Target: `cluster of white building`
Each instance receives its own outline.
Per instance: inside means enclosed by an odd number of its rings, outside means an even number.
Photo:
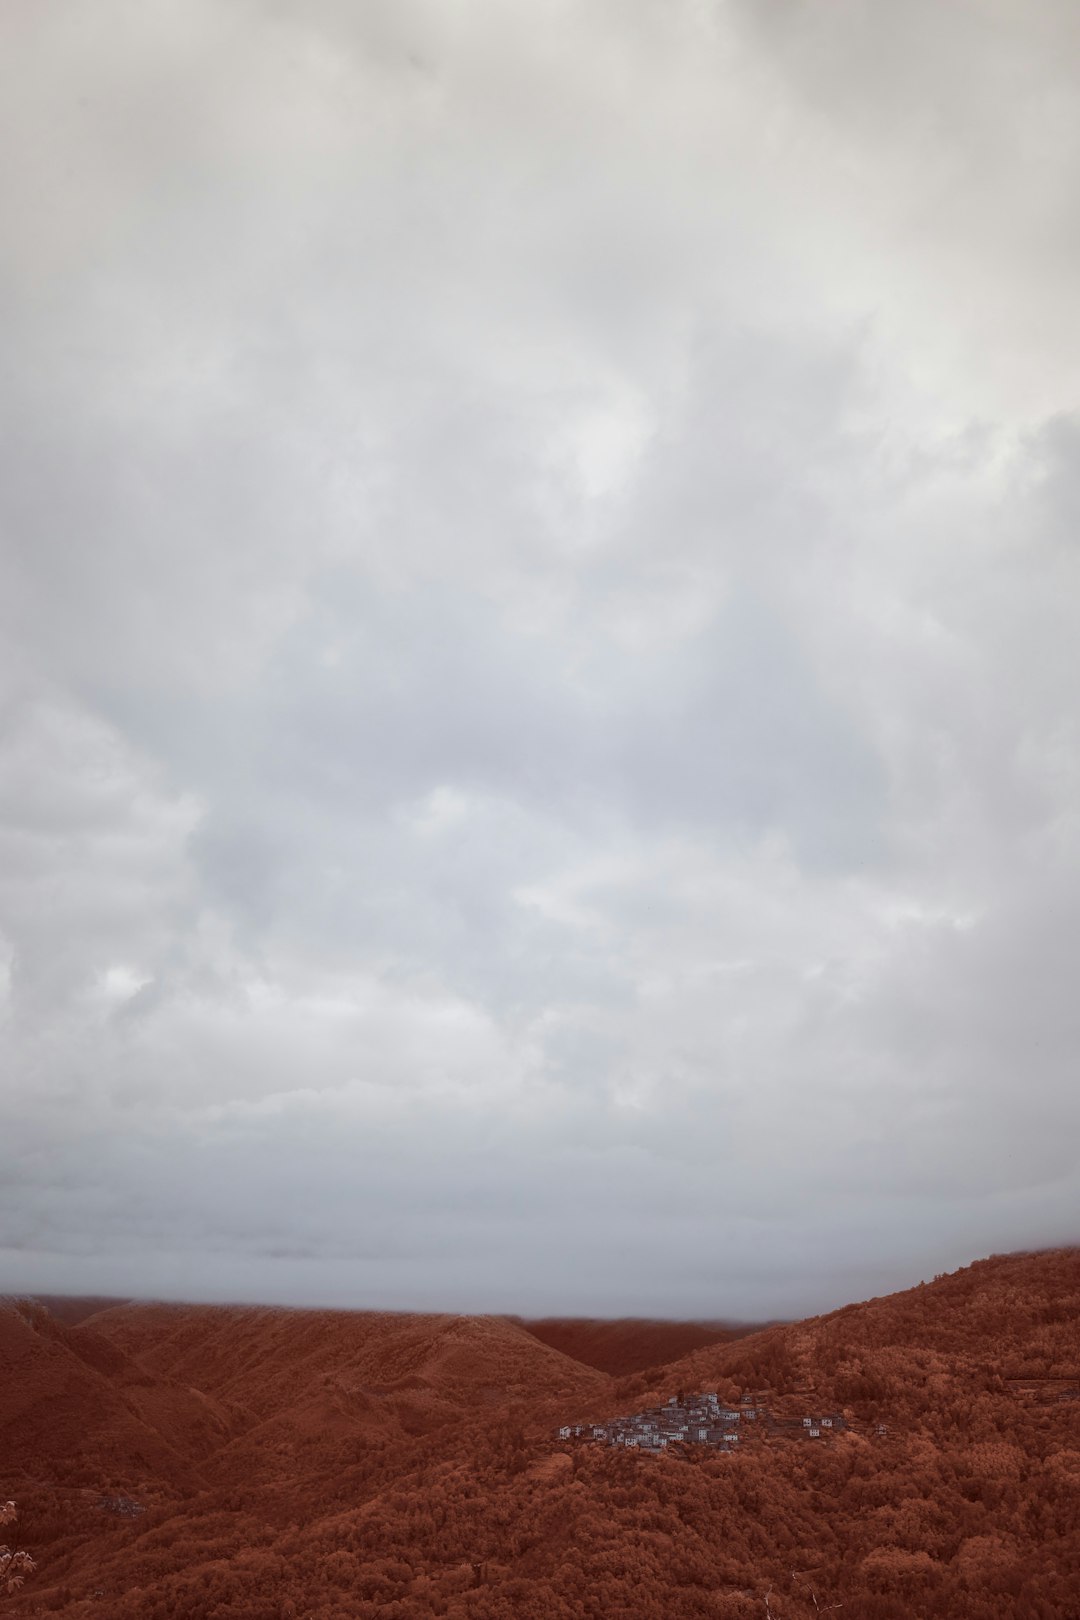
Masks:
[[[759,1432],[791,1432],[813,1440],[844,1426],[844,1418],[838,1414],[787,1419],[774,1417],[766,1408],[747,1395],[734,1407],[721,1402],[716,1391],[672,1398],[664,1405],[604,1423],[565,1425],[558,1430],[559,1439],[583,1439],[656,1453],[678,1444],[703,1444],[731,1450],[739,1444],[741,1435],[751,1432],[746,1426],[754,1424]]]

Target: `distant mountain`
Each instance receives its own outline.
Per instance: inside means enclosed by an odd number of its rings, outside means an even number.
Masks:
[[[129,1300],[115,1297],[88,1296],[36,1295],[35,1300],[46,1307],[56,1320],[71,1328],[102,1310],[130,1302]]]
[[[157,1375],[205,1391],[228,1410],[239,1432],[217,1459],[219,1478],[276,1477],[282,1455],[289,1458],[293,1477],[308,1482],[335,1477],[346,1462],[370,1464],[374,1455],[387,1449],[401,1460],[411,1440],[447,1427],[484,1430],[502,1413],[550,1411],[553,1420],[567,1400],[581,1403],[603,1397],[609,1385],[603,1376],[543,1344],[506,1318],[207,1306],[131,1305],[102,1312],[87,1325]]]
[[[704,1346],[731,1342],[755,1331],[755,1326],[638,1319],[611,1320],[574,1318],[550,1318],[539,1320],[522,1320],[522,1326],[542,1342],[587,1365],[617,1377],[661,1366]]]
[[[456,1406],[478,1407],[515,1398],[528,1402],[592,1391],[604,1382],[597,1373],[542,1343],[510,1318],[351,1311],[318,1311],[266,1307],[134,1305],[111,1308],[89,1320],[93,1330],[155,1371],[241,1403],[261,1419],[292,1405],[297,1390],[325,1378],[350,1378],[357,1386],[382,1396],[426,1390]]]
[[[1080,1597],[1080,1250],[992,1258],[909,1291],[738,1338],[686,1345],[708,1324],[521,1323],[510,1319],[169,1306],[115,1305],[67,1329],[37,1305],[8,1305],[1,1313],[0,1497],[17,1497],[21,1542],[39,1558],[39,1571],[10,1610],[123,1620],[429,1620],[809,1620],[827,1610],[877,1620],[1078,1620]],[[660,1455],[558,1437],[559,1426],[597,1424],[705,1388],[743,1406],[736,1445],[674,1444]],[[814,1432],[798,1416],[842,1412],[844,1424]],[[584,1356],[607,1357],[617,1377],[564,1352],[574,1343]],[[683,1352],[662,1368],[650,1359],[665,1344]]]

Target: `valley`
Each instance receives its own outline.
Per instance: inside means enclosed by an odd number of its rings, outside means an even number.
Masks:
[[[806,1320],[700,1343],[701,1327],[627,1325],[651,1363],[618,1375],[585,1363],[510,1318],[125,1303],[65,1322],[38,1301],[7,1301],[0,1310],[0,1496],[17,1502],[19,1543],[37,1559],[37,1572],[5,1602],[11,1614],[109,1616],[119,1620],[372,1620],[662,1617],[803,1617],[836,1603],[863,1619],[1056,1620],[1080,1613],[1080,1400],[1075,1399],[1080,1341],[1080,1253],[1065,1250],[988,1259],[916,1288]],[[716,1444],[684,1444],[681,1432],[665,1447],[581,1442],[623,1417],[699,1407],[715,1417]],[[560,1331],[613,1357],[621,1355],[615,1324],[579,1324]],[[691,1341],[664,1366],[651,1362],[655,1344]],[[810,1442],[802,1427],[806,1415],[834,1420]]]

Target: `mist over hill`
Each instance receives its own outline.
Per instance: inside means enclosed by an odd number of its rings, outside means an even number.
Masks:
[[[40,1571],[10,1603],[12,1613],[115,1616],[117,1620],[308,1617],[312,1620],[551,1617],[561,1620],[763,1616],[806,1617],[833,1603],[869,1620],[938,1616],[959,1620],[1075,1620],[1080,1582],[1080,1250],[990,1258],[915,1288],[810,1319],[685,1348],[703,1325],[631,1322],[520,1323],[509,1318],[138,1304],[110,1305],[69,1327],[36,1301],[9,1301],[0,1309],[2,1494],[18,1501],[20,1542],[37,1556]],[[744,1423],[738,1448],[681,1444],[656,1457],[588,1440],[559,1440],[559,1428],[594,1425],[703,1388],[784,1416],[835,1409],[844,1427],[819,1435]],[[663,1343],[683,1349],[670,1363],[612,1375],[538,1338],[537,1327],[593,1353],[632,1361]]]

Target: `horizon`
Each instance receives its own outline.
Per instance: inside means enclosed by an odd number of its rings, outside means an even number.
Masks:
[[[250,1298],[97,1295],[93,1293],[54,1293],[44,1289],[13,1294],[0,1290],[1,1297],[43,1302],[58,1299],[71,1303],[94,1302],[101,1310],[125,1305],[264,1310],[463,1318],[486,1317],[529,1324],[561,1321],[604,1324],[667,1323],[728,1331],[742,1329],[757,1333],[772,1327],[797,1325],[800,1321],[823,1317],[894,1294],[905,1294],[933,1282],[946,1281],[974,1267],[1053,1254],[1080,1253],[1080,1243],[1009,1251],[981,1256],[930,1278],[924,1277],[885,1294],[871,1294],[800,1314],[783,1314],[761,1319],[710,1316],[642,1315],[628,1312],[610,1315],[555,1311],[539,1314],[505,1310],[471,1310],[448,1308],[385,1307],[374,1304],[334,1304]]]
[[[1080,13],[1074,5],[671,2],[341,0],[40,2],[1,19],[0,95],[13,163],[0,182],[0,1060],[0,1289],[376,1302],[376,1308],[665,1319],[798,1317],[956,1268],[970,1257],[1080,1240],[1080,1020],[1071,965],[1080,939],[1080,442],[1079,353]]]
[[[22,1267],[17,1287],[4,1286],[3,1277],[13,1275],[10,1270],[0,1275],[0,1297],[106,1298],[131,1303],[173,1305],[219,1305],[223,1307],[369,1312],[417,1315],[520,1317],[526,1320],[563,1319],[606,1321],[632,1320],[686,1322],[732,1326],[796,1321],[837,1311],[853,1304],[918,1287],[938,1275],[951,1275],[987,1260],[1072,1249],[1072,1244],[1049,1244],[999,1251],[919,1273],[910,1270],[888,1278],[882,1273],[859,1292],[817,1292],[806,1284],[786,1303],[770,1293],[776,1307],[753,1314],[740,1313],[718,1314],[715,1309],[672,1308],[647,1311],[613,1304],[608,1308],[588,1308],[595,1295],[584,1298],[580,1287],[538,1296],[544,1308],[528,1309],[514,1300],[526,1296],[508,1291],[501,1303],[483,1290],[463,1299],[443,1290],[430,1292],[426,1302],[416,1302],[401,1288],[388,1288],[384,1294],[369,1294],[362,1304],[346,1282],[335,1283],[335,1292],[320,1292],[318,1284],[291,1276],[278,1297],[259,1291],[257,1284],[230,1290],[224,1280],[218,1287],[192,1280],[179,1291],[162,1292],[106,1287],[60,1286],[30,1285],[32,1267]],[[92,1274],[106,1278],[116,1274],[112,1267],[101,1267]],[[246,1280],[259,1268],[246,1266]]]

